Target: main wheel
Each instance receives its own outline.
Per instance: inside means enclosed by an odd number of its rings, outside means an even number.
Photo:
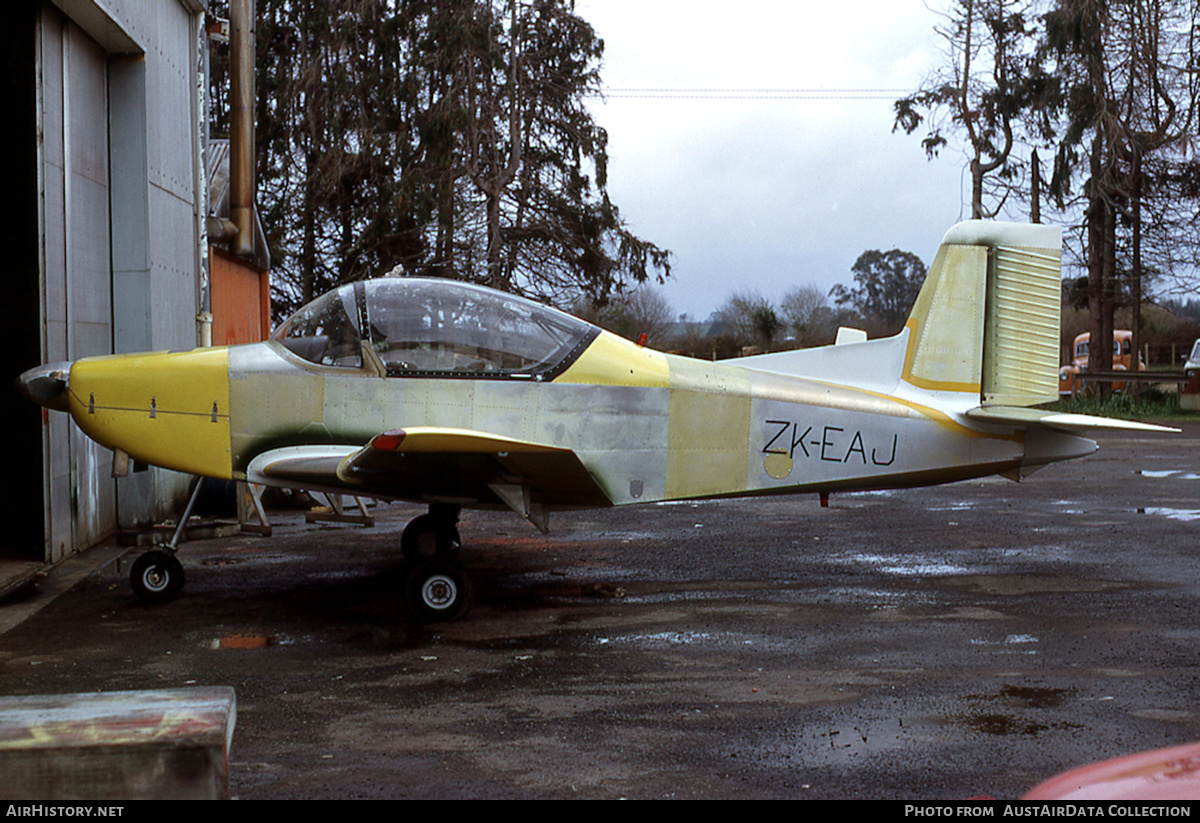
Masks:
[[[404,529],[401,539],[401,549],[405,560],[414,565],[435,559],[452,562],[457,558],[460,548],[459,532],[453,523],[447,523],[431,514],[424,514],[413,519]]]
[[[172,601],[183,588],[185,577],[182,565],[174,553],[166,550],[156,549],[145,552],[137,558],[132,567],[130,575],[130,583],[136,596],[141,600],[148,603],[162,603]]]
[[[461,569],[449,563],[434,561],[417,566],[410,574],[407,584],[407,599],[409,607],[422,620],[433,622],[449,621],[459,617],[467,608],[469,597],[468,581]]]

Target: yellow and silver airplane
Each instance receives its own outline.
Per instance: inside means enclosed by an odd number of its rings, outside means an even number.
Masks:
[[[456,562],[461,508],[510,508],[544,531],[551,511],[683,499],[912,487],[998,474],[1016,479],[1051,462],[1088,455],[1097,445],[1079,434],[1088,428],[1165,428],[1033,409],[1058,398],[1061,234],[1057,227],[970,221],[947,232],[904,330],[894,337],[874,340],[844,328],[836,345],[711,363],[648,350],[561,312],[514,296],[444,279],[386,278],[345,285],[304,306],[263,343],[182,352],[95,357],[33,369],[19,379],[25,394],[50,408],[65,411],[97,442],[137,461],[212,478],[427,503],[430,511],[409,523],[400,543],[413,566],[407,591],[414,608],[427,619],[451,619],[465,608],[466,582]],[[171,599],[178,591],[183,571],[173,551],[149,551],[135,566],[132,585],[144,599]]]

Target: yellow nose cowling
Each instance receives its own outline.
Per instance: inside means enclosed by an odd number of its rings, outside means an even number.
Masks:
[[[228,349],[222,347],[199,349],[189,352],[118,355],[80,359],[72,364],[69,381],[69,412],[85,434],[106,447],[123,450],[137,461],[189,473],[224,479],[231,479],[229,403]]]

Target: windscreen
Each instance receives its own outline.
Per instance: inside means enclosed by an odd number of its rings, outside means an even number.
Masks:
[[[306,305],[285,321],[271,336],[299,357],[318,365],[359,368],[363,365],[362,354],[356,319],[354,286],[348,285],[325,294]]]
[[[423,374],[461,376],[538,376],[551,371],[563,364],[581,344],[594,337],[594,327],[553,309],[517,297],[471,285],[446,280],[395,278],[365,282],[365,313],[370,344],[391,375]]]

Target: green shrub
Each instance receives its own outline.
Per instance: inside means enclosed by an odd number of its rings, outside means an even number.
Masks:
[[[1079,396],[1061,400],[1047,407],[1052,410],[1068,413],[1127,419],[1152,419],[1197,417],[1199,413],[1182,410],[1179,405],[1179,396],[1177,392],[1148,387],[1136,393],[1120,392],[1113,394],[1103,401],[1096,397]]]

